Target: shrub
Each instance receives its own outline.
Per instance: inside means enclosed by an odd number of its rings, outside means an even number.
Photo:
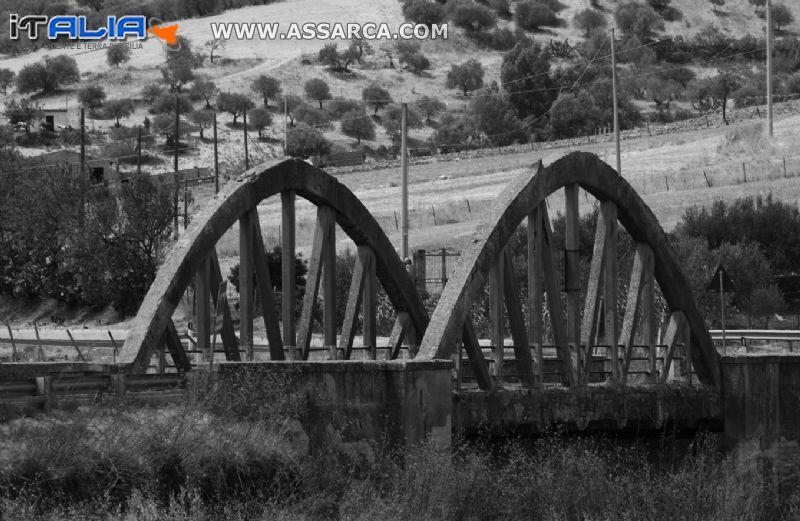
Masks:
[[[362,111],[349,111],[342,116],[341,129],[344,134],[357,139],[357,143],[360,144],[362,139],[372,140],[375,139],[375,126],[371,118]]]
[[[346,113],[352,111],[363,111],[363,104],[357,101],[344,98],[333,98],[328,104],[328,112],[335,118],[341,118]]]
[[[151,104],[163,94],[164,94],[165,90],[161,85],[155,84],[149,84],[142,88],[140,95],[144,101]]]
[[[310,99],[318,101],[320,110],[322,108],[322,102],[332,98],[329,86],[324,80],[318,78],[314,78],[307,81],[304,87],[306,96]]]
[[[376,83],[372,83],[362,91],[362,98],[366,104],[374,109],[374,114],[377,114],[377,111],[392,102],[392,98],[389,92]]]
[[[444,8],[437,2],[426,0],[412,0],[405,3],[402,10],[404,16],[408,21],[428,26],[429,27],[436,24],[442,24],[446,19],[446,14]]]
[[[295,128],[289,130],[287,134],[288,147],[287,148],[287,154],[294,157],[301,157],[306,158],[312,155],[323,155],[329,153],[332,144],[324,137],[320,131],[303,123],[299,123]]]
[[[90,110],[94,110],[102,107],[103,103],[106,98],[106,93],[102,86],[94,84],[96,85],[88,85],[78,91],[78,100],[83,107]]]
[[[575,27],[584,31],[584,36],[588,38],[591,32],[596,30],[605,28],[607,24],[605,17],[600,13],[593,9],[584,9],[575,15],[573,19],[573,24]]]
[[[631,1],[618,6],[614,14],[617,25],[626,36],[635,36],[643,42],[647,41],[654,37],[657,31],[664,31],[664,26],[663,21],[656,11],[650,6]]]
[[[421,72],[430,68],[430,61],[425,55],[420,52],[416,52],[414,53],[403,54],[398,57],[398,61],[402,64],[406,64],[415,73]]]
[[[536,31],[545,26],[557,26],[559,22],[555,12],[547,5],[534,0],[526,0],[517,4],[515,15],[515,19],[519,27],[531,31]]]
[[[108,48],[106,54],[108,64],[113,67],[118,67],[122,64],[130,60],[130,48],[124,43],[110,45]]]
[[[236,125],[238,117],[242,115],[246,111],[254,107],[253,101],[243,94],[223,92],[218,94],[216,102],[217,108],[222,111],[230,113],[233,118],[233,124]]]
[[[452,11],[451,17],[455,25],[470,31],[482,31],[494,27],[497,23],[497,15],[490,9],[483,5],[472,2],[459,2]]]
[[[9,69],[5,68],[0,68],[0,85],[3,89],[3,94],[6,95],[8,87],[11,86],[14,81],[16,74]]]
[[[452,65],[451,69],[448,73],[446,83],[446,87],[452,89],[456,88],[461,89],[465,97],[471,91],[479,89],[483,87],[483,80],[485,72],[481,63],[474,59],[471,59],[459,65]]]

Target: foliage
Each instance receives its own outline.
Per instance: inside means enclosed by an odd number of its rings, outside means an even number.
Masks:
[[[483,5],[477,3],[471,2],[458,2],[452,11],[451,18],[456,26],[474,32],[478,32],[493,28],[497,23],[497,16],[493,10]]]
[[[115,126],[120,127],[120,118],[124,118],[128,117],[133,113],[134,107],[132,102],[127,99],[114,99],[107,101],[103,109],[104,114],[108,117],[115,119]]]
[[[362,139],[372,140],[375,139],[375,126],[371,118],[362,111],[353,110],[344,114],[342,118],[341,129],[344,134],[357,139],[357,143],[360,144]]]
[[[516,142],[527,142],[528,136],[521,123],[515,114],[506,94],[498,93],[494,94],[478,96],[472,101],[471,108],[477,127],[493,146],[506,146]]]
[[[262,131],[267,127],[271,125],[273,120],[272,115],[267,109],[252,109],[248,114],[248,126],[251,126],[258,131],[258,136],[262,138]]]
[[[151,104],[157,99],[165,93],[165,89],[161,85],[155,84],[148,84],[142,88],[140,95],[145,102]]]
[[[459,65],[453,64],[447,75],[446,87],[453,89],[457,88],[462,90],[465,97],[470,92],[482,88],[484,84],[484,78],[485,72],[481,63],[473,58]]]
[[[414,105],[419,108],[420,111],[425,114],[427,123],[432,123],[432,118],[436,117],[440,113],[447,109],[445,103],[438,99],[430,96],[424,96],[415,101]]]
[[[663,21],[656,11],[648,5],[644,5],[634,1],[630,1],[623,4],[619,5],[615,11],[614,15],[617,26],[627,37],[636,36],[640,41],[645,42],[653,38],[657,32],[664,30],[664,26]]]
[[[605,17],[600,13],[593,9],[584,9],[575,15],[573,19],[573,24],[575,27],[584,31],[584,35],[587,39],[593,31],[605,28],[607,24]]]
[[[216,104],[217,108],[221,111],[230,113],[233,118],[233,124],[236,125],[238,117],[242,115],[244,112],[253,108],[254,104],[247,96],[238,93],[220,92],[217,97]]]
[[[328,104],[328,111],[331,116],[335,118],[341,118],[345,113],[353,111],[363,111],[363,104],[358,101],[345,98],[333,98]]]
[[[130,48],[124,43],[110,45],[107,49],[106,56],[108,64],[113,67],[119,67],[120,65],[129,61],[131,52]]]
[[[213,126],[215,112],[212,110],[195,110],[189,114],[189,118],[192,123],[199,128],[201,138],[204,138],[204,129],[209,128]]]
[[[430,62],[426,56],[421,51],[421,47],[418,42],[411,40],[399,40],[396,45],[398,62],[405,65],[414,72],[418,73],[430,68]]]
[[[319,62],[328,65],[334,72],[349,72],[349,65],[353,62],[360,58],[359,48],[352,45],[343,51],[339,51],[336,43],[328,43],[319,51],[318,56]]]
[[[324,110],[303,103],[294,108],[293,114],[297,122],[314,127],[329,127],[331,122],[331,117],[329,113]]]
[[[270,99],[276,99],[281,93],[281,86],[280,81],[272,77],[264,75],[259,75],[252,83],[251,87],[253,91],[261,95],[265,107],[268,107],[268,103]]]
[[[183,58],[177,57],[168,60],[166,64],[160,69],[164,80],[169,86],[171,92],[181,92],[182,87],[195,79],[194,70],[193,72],[194,64],[193,58],[185,57]]]
[[[536,0],[524,0],[516,5],[515,18],[518,26],[526,30],[532,31],[536,31],[545,26],[557,26],[559,21],[554,10],[547,5]]]
[[[74,58],[64,54],[53,57],[46,57],[41,61],[25,65],[19,72],[16,80],[19,93],[38,92],[49,93],[54,92],[62,86],[79,81],[80,77],[77,63]]]
[[[96,84],[92,84],[81,88],[78,92],[78,100],[83,107],[90,110],[101,108],[106,98],[106,94],[104,88],[101,86]]]
[[[21,99],[6,101],[5,104],[3,114],[12,125],[23,124],[25,131],[28,136],[31,132],[31,126],[33,122],[42,117],[42,109],[41,104],[28,98],[19,98]]]
[[[789,25],[794,22],[794,16],[790,9],[785,4],[772,4],[772,19],[776,29],[780,31],[782,27]]]
[[[477,139],[478,135],[478,131],[474,119],[467,115],[459,113],[445,112],[440,118],[439,124],[433,135],[432,140],[437,146],[448,145],[452,146],[457,145],[467,145]]]
[[[0,85],[3,89],[3,94],[6,95],[8,87],[12,85],[14,81],[16,74],[9,69],[5,68],[0,68]]]
[[[220,38],[213,38],[208,40],[203,44],[204,48],[208,50],[210,62],[213,64],[214,56],[217,52],[225,48],[227,44],[227,40]]]
[[[410,0],[403,5],[402,11],[404,16],[408,21],[424,25],[430,27],[437,24],[442,24],[446,19],[446,13],[444,7],[440,4],[436,2],[427,0]]]
[[[374,113],[377,114],[378,110],[386,106],[393,101],[389,92],[378,84],[377,83],[373,83],[363,89],[362,94],[362,98],[366,104],[370,106],[374,109]]]
[[[322,155],[327,154],[330,150],[331,144],[322,134],[319,130],[304,123],[300,123],[294,128],[289,130],[287,134],[287,154],[293,157],[301,157],[306,158],[312,155]]]
[[[530,116],[539,118],[547,111],[555,98],[554,90],[555,84],[548,73],[551,64],[549,51],[533,40],[526,38],[517,43],[514,48],[504,55],[501,67],[501,79],[504,88],[509,94],[509,100],[516,109],[519,117],[524,119]]]
[[[176,111],[180,114],[187,114],[193,110],[193,105],[189,98],[183,94],[173,93],[164,93],[157,99],[153,103],[149,110],[150,114],[174,114]]]
[[[304,90],[307,98],[318,101],[320,110],[322,108],[322,101],[331,99],[332,96],[328,84],[323,80],[319,78],[312,78],[305,83]]]
[[[197,79],[193,82],[189,92],[189,99],[195,101],[203,100],[207,109],[211,109],[211,104],[210,102],[218,92],[216,85],[212,80]]]

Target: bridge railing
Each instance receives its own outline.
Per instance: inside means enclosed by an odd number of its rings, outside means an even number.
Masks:
[[[690,383],[697,382],[688,350],[690,346],[679,344],[671,356],[667,374],[663,374],[669,355],[667,345],[657,344],[653,352],[647,345],[634,345],[629,361],[629,366],[625,367],[625,359],[623,355],[623,346],[618,346],[620,355],[617,361],[620,373],[625,375],[626,382],[633,385],[674,382]],[[585,346],[570,345],[573,361],[581,382],[588,384],[597,384],[611,381],[613,370],[612,348],[608,345],[596,345],[591,361],[587,363]],[[541,345],[541,352],[536,345],[530,345],[531,355],[535,362],[535,373],[538,385],[562,385],[566,380],[558,346],[550,344]],[[514,353],[511,347],[505,346],[505,355],[500,365],[494,355],[496,350],[491,346],[482,345],[482,349],[491,374],[497,381],[513,386],[521,383],[520,363],[514,358]],[[471,361],[463,355],[454,355],[454,384],[456,388],[469,388],[477,386],[477,378]]]

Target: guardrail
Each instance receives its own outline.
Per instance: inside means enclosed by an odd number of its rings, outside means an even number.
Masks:
[[[740,329],[736,330],[726,330],[724,335],[726,344],[732,341],[738,341],[743,347],[747,348],[747,340],[755,340],[779,342],[784,342],[788,343],[789,352],[793,352],[794,342],[800,342],[800,330],[775,330]],[[712,340],[721,342],[723,339],[723,330],[709,330]]]

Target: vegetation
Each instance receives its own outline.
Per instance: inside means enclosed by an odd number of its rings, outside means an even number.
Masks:
[[[321,110],[323,101],[331,99],[331,93],[328,84],[323,80],[319,78],[314,78],[306,82],[304,87],[306,96],[310,99],[317,101],[319,103],[319,107]]]
[[[218,110],[230,113],[233,119],[233,125],[237,125],[237,119],[246,111],[254,108],[253,102],[246,96],[242,94],[224,92],[220,92],[217,97],[216,103]]]
[[[129,61],[131,52],[129,47],[123,43],[115,44],[108,47],[106,55],[108,64],[113,67],[119,67],[120,65]]]
[[[17,90],[21,93],[37,92],[48,93],[54,92],[64,85],[79,81],[79,73],[76,61],[67,55],[60,55],[54,58],[46,57],[41,61],[26,65],[20,70],[16,80],[17,84]]]
[[[371,118],[362,111],[360,112],[355,110],[345,113],[342,118],[341,127],[342,132],[349,136],[357,138],[357,144],[360,144],[362,139],[371,140],[375,138],[375,126]]]
[[[446,84],[446,88],[457,88],[461,90],[466,97],[469,92],[482,88],[484,84],[483,80],[485,72],[481,63],[474,59],[471,59],[459,65],[452,65],[447,77]]]
[[[280,95],[282,90],[281,88],[280,81],[275,78],[264,75],[261,75],[255,79],[252,84],[252,90],[261,96],[265,107],[268,107],[270,99],[276,100]]]

